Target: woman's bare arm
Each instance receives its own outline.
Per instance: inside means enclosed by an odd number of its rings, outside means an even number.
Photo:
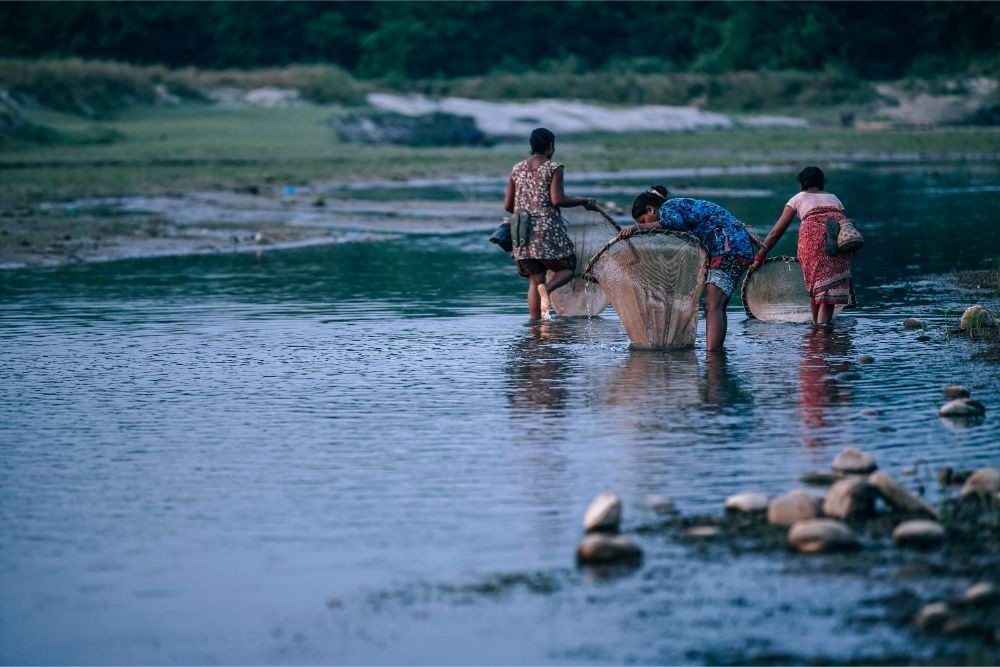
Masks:
[[[778,219],[764,240],[761,248],[756,257],[751,269],[755,270],[759,267],[767,253],[771,249],[777,244],[791,223],[795,216],[795,209],[786,205]]]
[[[515,185],[513,179],[513,175],[509,175],[508,181],[505,194],[504,208],[508,213],[513,213],[515,196]]]
[[[550,198],[554,206],[561,207],[574,207],[581,206],[593,211],[596,207],[596,201],[592,199],[587,199],[567,196],[564,191],[563,178],[563,170],[561,166],[555,170],[550,186]]]

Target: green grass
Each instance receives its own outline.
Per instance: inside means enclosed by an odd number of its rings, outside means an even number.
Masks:
[[[341,143],[327,122],[342,106],[306,106],[274,109],[254,108],[227,109],[197,104],[174,107],[137,106],[120,113],[113,121],[94,121],[64,112],[25,110],[25,119],[69,136],[118,136],[113,142],[17,146],[0,151],[0,208],[78,197],[167,192],[268,183],[302,183],[320,180],[396,179],[450,175],[505,175],[512,164],[526,155],[526,143],[502,144],[489,148],[413,148],[398,146],[364,146]],[[992,128],[860,132],[829,126],[806,129],[776,129],[572,136],[560,139],[557,157],[575,171],[761,164],[800,164],[806,154],[821,162],[826,154],[1000,152],[1000,130]]]

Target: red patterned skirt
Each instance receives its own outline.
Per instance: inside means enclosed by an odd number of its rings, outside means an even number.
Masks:
[[[839,253],[831,258],[826,252],[825,236],[827,219],[832,218],[839,221],[845,219],[843,211],[835,206],[822,206],[810,210],[802,221],[799,232],[797,258],[801,264],[806,285],[813,302],[817,304],[847,304],[849,299],[852,253]]]

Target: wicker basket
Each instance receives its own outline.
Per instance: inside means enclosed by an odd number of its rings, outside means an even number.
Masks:
[[[840,230],[837,239],[837,243],[838,249],[842,252],[854,252],[861,249],[864,244],[864,240],[861,234],[856,228],[851,220],[845,219],[840,221]]]

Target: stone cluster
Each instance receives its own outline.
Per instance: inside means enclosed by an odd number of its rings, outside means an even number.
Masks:
[[[642,550],[628,537],[619,533],[622,516],[622,502],[617,494],[606,492],[595,497],[584,513],[583,526],[586,534],[577,547],[576,555],[578,564],[607,565],[619,563],[636,563],[642,560]]]

